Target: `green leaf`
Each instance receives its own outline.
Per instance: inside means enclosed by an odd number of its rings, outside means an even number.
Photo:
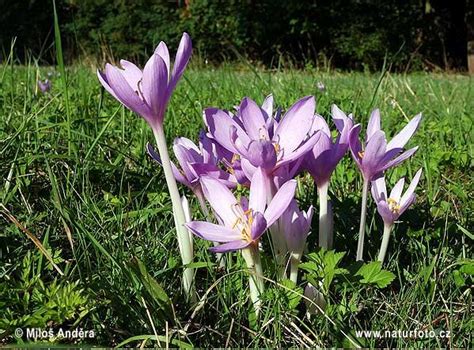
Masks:
[[[296,285],[296,283],[288,279],[286,279],[281,281],[281,285],[283,286],[283,292],[288,302],[288,307],[291,309],[295,309],[299,304],[302,297],[303,292],[302,288]]]
[[[142,283],[144,287],[150,296],[160,305],[164,311],[169,313],[171,309],[171,301],[167,294],[160,284],[148,273],[145,266],[138,258],[134,257],[129,264],[135,273],[137,277]]]
[[[365,284],[371,284],[375,285],[380,288],[384,288],[390,284],[394,280],[395,276],[392,272],[385,270],[381,269],[381,262],[375,261],[363,265],[356,274],[356,276],[361,276],[363,277],[360,283]]]

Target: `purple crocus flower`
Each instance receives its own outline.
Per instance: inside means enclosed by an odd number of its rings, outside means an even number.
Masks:
[[[290,254],[290,279],[296,283],[298,274],[298,267],[305,247],[307,236],[309,235],[311,228],[311,223],[313,212],[313,206],[310,207],[307,212],[301,211],[298,207],[296,200],[292,200],[286,211],[284,212],[279,221],[279,226],[285,236],[287,247]]]
[[[228,252],[243,249],[251,245],[256,245],[259,239],[263,234],[283,213],[293,199],[296,187],[296,180],[291,180],[282,186],[268,206],[266,204],[266,178],[263,172],[259,167],[255,172],[251,182],[249,200],[239,201],[225,185],[218,180],[205,176],[201,178],[201,184],[205,197],[213,209],[222,225],[217,225],[209,222],[195,221],[185,224],[195,235],[210,241],[224,243],[209,249],[214,252]]]
[[[50,91],[52,86],[51,81],[48,79],[47,79],[43,81],[39,80],[37,81],[37,85],[41,92],[44,94]]]
[[[160,42],[153,54],[144,67],[143,71],[131,62],[122,59],[120,62],[122,68],[107,64],[103,72],[98,71],[98,79],[107,91],[129,109],[143,117],[153,129],[161,127],[167,106],[172,93],[184,72],[190,58],[192,50],[191,40],[188,34],[184,33],[180,42],[173,67],[171,72],[170,57],[168,49],[164,42]]]
[[[172,169],[176,180],[189,188],[197,195],[202,196],[200,181],[200,177],[206,175],[220,181],[230,188],[235,187],[237,182],[234,176],[224,171],[218,167],[218,159],[215,152],[215,145],[213,141],[208,139],[205,135],[201,134],[201,139],[198,146],[190,140],[184,137],[179,137],[174,140],[173,148],[176,158],[181,169],[180,169],[172,162]],[[160,157],[151,145],[147,143],[147,151],[151,157],[161,164]]]
[[[280,223],[283,233],[286,237],[286,241],[290,252],[301,257],[303,252],[307,237],[310,232],[313,212],[313,208],[312,206],[305,212],[300,210],[296,201],[297,200],[292,200],[288,208],[281,217]]]
[[[320,116],[316,114],[312,129],[315,132],[320,130],[320,137],[318,141],[314,146],[311,151],[305,155],[303,167],[310,173],[319,188],[328,182],[333,171],[346,152],[349,146],[349,134],[353,126],[352,115],[346,116],[336,105],[332,105],[332,118],[339,133],[335,141],[332,141],[331,132],[325,120]]]
[[[314,119],[315,100],[311,95],[296,102],[279,122],[268,116],[267,112],[249,98],[244,98],[239,106],[237,116],[233,117],[226,112],[218,109],[211,108],[205,110],[205,120],[214,139],[229,151],[241,157],[241,166],[247,177],[251,179],[256,169],[260,167],[269,175],[285,165],[293,164],[312,148],[319,138],[319,133],[307,138]],[[288,179],[284,179],[279,182],[284,183]]]
[[[397,182],[388,196],[384,177],[380,177],[372,182],[372,186],[371,190],[373,198],[377,205],[377,209],[384,222],[384,228],[383,237],[378,258],[383,264],[389,241],[390,233],[394,223],[406,210],[415,200],[415,190],[422,173],[422,169],[419,169],[415,175],[412,181],[404,194],[402,195],[405,180],[402,178]]]
[[[377,205],[377,209],[385,224],[391,226],[406,210],[415,200],[415,190],[422,173],[422,169],[419,169],[415,175],[412,181],[404,194],[402,195],[405,179],[401,178],[392,189],[388,197],[385,182],[385,177],[381,177],[372,182],[371,190],[373,198]]]
[[[321,92],[325,92],[326,91],[326,87],[324,83],[320,81],[318,81],[316,85],[317,89]]]
[[[418,147],[412,148],[401,154],[405,145],[416,131],[421,120],[421,113],[416,116],[404,127],[400,133],[393,137],[391,141],[387,143],[385,134],[380,127],[380,111],[376,108],[372,113],[368,125],[364,150],[359,140],[359,135],[361,128],[360,124],[355,125],[349,134],[349,145],[352,155],[363,175],[365,181],[372,181],[386,170],[399,164],[408,158],[416,152]]]

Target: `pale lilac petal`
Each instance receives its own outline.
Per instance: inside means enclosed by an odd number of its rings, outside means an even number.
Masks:
[[[100,70],[97,70],[97,75],[99,80],[102,85],[112,96],[118,100],[119,100],[112,88],[110,86],[106,75],[105,72],[101,72]]]
[[[149,143],[147,143],[146,148],[147,151],[150,157],[151,157],[157,162],[161,165],[162,165],[161,158],[157,152],[155,150],[153,146]]]
[[[209,248],[210,251],[216,253],[223,253],[240,250],[245,248],[251,244],[251,242],[246,241],[242,240],[234,241],[222,244]]]
[[[403,195],[400,200],[400,204],[401,206],[405,205],[408,200],[413,193],[414,193],[420,179],[422,173],[422,169],[420,168],[416,173],[414,177],[406,191]]]
[[[321,115],[317,114],[314,116],[314,120],[309,134],[313,134],[319,130],[323,133],[328,137],[331,138],[331,132],[327,123],[324,118]]]
[[[268,134],[265,123],[265,118],[260,107],[251,99],[246,96],[242,101],[239,108],[238,112],[242,121],[244,126],[247,133],[251,139],[256,140],[262,139],[269,140]]]
[[[251,164],[249,160],[247,159],[242,159],[241,162],[241,167],[242,171],[247,179],[251,180],[257,168]]]
[[[385,201],[381,201],[377,203],[377,210],[379,214],[382,218],[385,224],[391,225],[395,222],[394,221],[398,219],[398,215],[392,212],[389,207],[388,203]]]
[[[390,198],[391,198],[395,200],[398,204],[400,201],[401,195],[404,187],[405,179],[403,178],[401,178],[395,185],[390,193],[389,199]]]
[[[402,204],[400,204],[399,216],[403,214],[415,201],[416,197],[415,193],[413,193],[409,196],[407,196]]]
[[[334,124],[335,124],[338,131],[341,132],[348,124],[353,124],[352,119],[347,116],[337,105],[333,104],[331,108],[331,114]],[[349,131],[352,126],[353,125],[351,125],[349,128]]]
[[[123,60],[120,60],[120,65],[121,65],[123,69],[122,73],[125,78],[134,91],[138,91],[138,85],[143,75],[141,70],[134,64],[126,60],[121,59]]]
[[[322,133],[321,132],[317,132],[301,145],[293,152],[289,154],[284,151],[283,158],[282,160],[278,162],[277,166],[279,166],[287,164],[296,160],[303,157],[306,153],[310,152],[311,150],[318,141]]]
[[[281,187],[275,195],[271,202],[268,206],[264,214],[268,227],[270,227],[283,213],[287,208],[291,201],[294,197],[296,188],[296,180],[290,180],[281,186]]]
[[[274,101],[272,93],[265,98],[265,99],[262,105],[262,109],[266,114],[266,119],[271,118],[272,118],[273,114],[273,107]]]
[[[380,170],[380,171],[384,171],[392,167],[394,167],[396,166],[413,155],[416,151],[417,151],[418,147],[419,146],[415,147],[406,151],[396,158],[385,164]]]
[[[361,130],[361,125],[357,123],[351,130],[349,134],[349,147],[353,158],[356,162],[359,167],[361,166],[361,158],[360,153],[362,150],[361,144],[359,139],[359,135]]]
[[[235,127],[238,138],[246,145],[250,143],[250,139],[246,133],[228,114],[221,110],[213,108],[207,108],[204,112],[205,121],[213,138],[221,145],[228,150],[234,153],[238,153],[230,138],[230,132],[232,127]]]
[[[371,182],[371,189],[372,195],[376,203],[377,202],[382,201],[386,201],[387,199],[387,191],[386,187],[385,178],[382,176]]]
[[[287,154],[292,152],[303,142],[311,128],[314,118],[315,104],[315,100],[313,96],[307,96],[298,101],[289,109],[276,129],[273,139],[275,141],[279,144],[281,149]]]
[[[222,220],[226,226],[231,227],[234,225],[237,218],[238,202],[236,198],[228,188],[218,180],[212,178],[204,175],[200,180],[204,195],[207,200],[216,213]]]
[[[168,95],[171,95],[172,91],[175,89],[176,85],[182,76],[191,56],[192,52],[192,45],[190,37],[187,33],[183,33],[176,55],[174,63],[171,77],[168,88]]]
[[[379,109],[374,109],[371,113],[367,129],[366,141],[368,142],[370,139],[376,132],[381,130],[380,123],[380,113]]]
[[[195,178],[197,178],[197,175],[194,170],[190,165],[191,163],[196,162],[195,156],[193,158],[192,152],[187,149],[182,145],[176,142],[176,139],[173,146],[173,150],[176,157],[184,173],[185,177],[191,181]]]
[[[168,80],[166,81],[169,81],[170,69],[170,58],[169,51],[166,44],[162,41],[161,41],[155,50],[155,54],[159,55],[163,60],[166,66],[168,74]]]
[[[378,167],[385,154],[386,146],[386,141],[384,132],[377,130],[372,136],[366,147],[364,154],[361,161],[362,168],[365,178],[370,181],[374,175],[376,175],[379,171]]]
[[[161,119],[163,116],[166,106],[166,95],[168,79],[168,75],[166,65],[162,57],[156,54],[155,53],[148,61],[145,66],[143,72],[143,77],[141,86],[143,95],[148,104],[153,111],[154,115]]]
[[[216,242],[228,242],[242,239],[241,233],[237,230],[207,222],[201,221],[193,221],[185,224],[187,228],[191,230],[191,232],[200,237],[206,240]]]
[[[259,212],[255,212],[251,215],[253,215],[253,220],[251,226],[251,236],[252,240],[256,241],[257,240],[261,237],[267,228],[268,226],[263,214]]]
[[[261,140],[255,140],[250,143],[248,147],[247,154],[244,155],[254,166],[269,170],[274,168],[277,162],[277,156],[275,148],[271,141]],[[237,148],[237,143],[234,143],[236,146]]]
[[[108,64],[105,72],[109,85],[113,90],[116,98],[123,104],[128,108],[146,119],[150,124],[154,123],[151,110],[147,105],[135,92],[124,77],[119,69]]]
[[[413,118],[396,136],[394,136],[387,146],[387,150],[398,148],[403,148],[416,131],[420,123],[422,117],[421,113]]]
[[[249,208],[256,212],[263,213],[265,209],[267,198],[267,190],[269,187],[268,177],[265,174],[261,168],[257,168],[257,169],[253,175],[251,182],[250,188],[249,203]]]

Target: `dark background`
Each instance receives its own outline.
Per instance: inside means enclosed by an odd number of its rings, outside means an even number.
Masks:
[[[392,69],[400,71],[425,70],[467,70],[467,41],[472,40],[473,4],[470,0],[391,0],[286,0],[230,0],[226,1],[196,0],[179,1],[151,0],[56,0],[66,61],[70,63],[80,59],[115,59],[124,57],[142,62],[160,40],[166,41],[171,49],[176,47],[183,30],[192,36],[196,56],[217,64],[223,61],[247,59],[260,62],[268,67],[287,66],[321,66],[347,70],[376,70],[381,68],[385,59]],[[39,57],[39,64],[53,64],[55,59],[52,0],[0,0],[0,59],[5,60],[10,50],[12,38],[16,37],[15,56],[21,61]]]

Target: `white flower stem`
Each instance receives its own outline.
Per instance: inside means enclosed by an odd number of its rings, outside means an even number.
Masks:
[[[250,273],[249,280],[250,295],[252,303],[255,309],[257,316],[260,312],[261,306],[260,294],[264,292],[264,286],[263,273],[261,261],[257,243],[250,245],[246,248],[242,250],[242,255],[245,260]]]
[[[297,283],[298,275],[298,269],[301,259],[301,254],[298,254],[292,253],[290,257],[290,280],[294,282],[295,283]]]
[[[369,182],[368,180],[364,179],[362,197],[361,215],[360,220],[359,236],[358,238],[357,255],[356,260],[358,261],[362,261],[363,259],[364,239],[365,233],[366,215],[367,211],[367,202]]]
[[[382,241],[380,251],[378,256],[378,260],[383,264],[385,257],[389,241],[392,225],[388,224],[384,224],[383,238]]]
[[[331,249],[332,237],[330,237],[332,233],[332,224],[328,210],[328,194],[329,182],[326,183],[318,187],[319,201],[319,246],[326,249]]]
[[[280,218],[269,228],[272,244],[274,251],[276,264],[279,271],[282,279],[286,279],[285,258],[287,251],[287,246],[284,235],[280,228]],[[268,187],[267,191],[267,205],[269,205],[277,191],[274,184],[271,176],[267,176],[267,183]]]
[[[178,243],[183,265],[187,265],[191,263],[193,259],[193,247],[192,238],[184,225],[186,222],[185,215],[182,204],[176,181],[173,174],[164,132],[162,126],[153,128],[153,130],[160,157],[162,162],[162,166],[165,176],[166,181],[172,204],[177,234]],[[191,268],[185,268],[183,274],[183,285],[186,295],[192,299],[190,300],[195,300],[194,281],[194,270]]]

